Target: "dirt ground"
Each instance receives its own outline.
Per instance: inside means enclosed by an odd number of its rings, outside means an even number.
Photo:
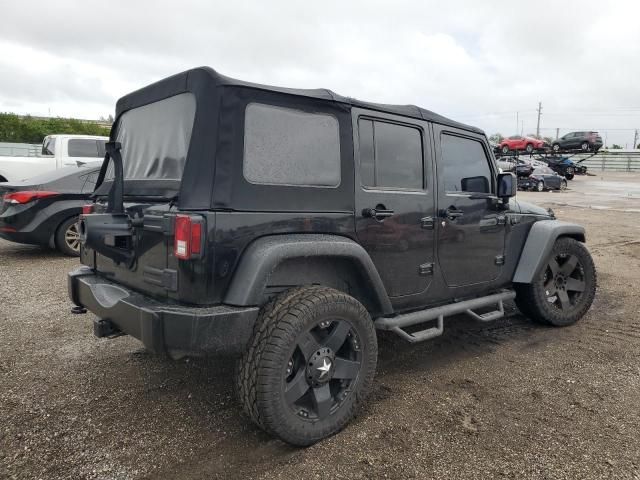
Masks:
[[[526,479],[640,479],[640,175],[611,174],[576,178],[566,193],[520,193],[517,198],[553,207],[559,218],[584,224],[599,273],[599,290],[593,307],[580,323],[562,330],[535,326],[511,307],[509,318],[482,325],[462,317],[447,321],[443,337],[413,346],[391,336],[380,336],[379,369],[370,403],[343,432],[308,449],[294,449],[264,435],[242,416],[231,391],[232,361],[221,359],[173,361],[148,354],[130,337],[102,341],[93,337],[90,315],[73,316],[66,295],[66,273],[78,263],[52,252],[0,241],[0,479],[190,479],[205,478],[312,479],[357,478]]]

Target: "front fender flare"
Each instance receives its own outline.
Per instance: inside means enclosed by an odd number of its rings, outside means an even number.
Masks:
[[[379,305],[381,313],[389,314],[394,311],[379,274],[370,257],[363,247],[349,238],[324,234],[288,234],[263,237],[255,241],[245,250],[232,278],[230,286],[225,296],[224,303],[239,306],[254,306],[260,304],[263,293],[271,275],[282,261],[294,258],[319,257],[349,259],[358,270],[364,280],[369,282],[370,291]]]
[[[556,220],[540,220],[533,224],[527,238],[514,274],[513,283],[531,283],[544,266],[549,256],[555,242],[559,237],[566,236],[574,238],[585,243],[585,228],[579,225]]]

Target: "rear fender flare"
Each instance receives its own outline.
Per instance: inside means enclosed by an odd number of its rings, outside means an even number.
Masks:
[[[282,262],[292,259],[305,259],[309,257],[346,260],[354,267],[364,282],[368,283],[367,290],[382,314],[389,314],[394,311],[379,274],[370,257],[363,247],[351,239],[334,235],[318,234],[288,234],[286,235],[268,236],[257,239],[246,248],[235,271],[224,299],[224,303],[237,306],[253,306],[260,305],[270,277]]]
[[[531,283],[536,276],[546,264],[549,256],[556,240],[561,237],[570,237],[582,242],[586,240],[584,227],[579,225],[555,220],[541,220],[533,224],[523,248],[513,279],[513,283]]]

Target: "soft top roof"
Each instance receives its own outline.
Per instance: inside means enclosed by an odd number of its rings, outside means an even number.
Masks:
[[[339,95],[328,89],[300,89],[271,86],[248,82],[221,75],[210,67],[199,67],[171,76],[135,91],[119,99],[116,106],[116,116],[127,110],[166,98],[188,90],[187,87],[194,77],[198,77],[198,83],[205,81],[212,89],[221,86],[236,86],[315,99],[347,105],[424,120],[467,130],[483,134],[482,130],[455,121],[428,110],[412,105],[402,105],[382,104],[367,102]]]

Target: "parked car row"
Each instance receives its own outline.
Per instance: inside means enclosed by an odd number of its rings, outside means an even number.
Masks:
[[[543,140],[534,137],[517,135],[512,136],[504,139],[499,143],[494,145],[494,150],[496,154],[506,155],[512,152],[524,152],[531,154],[535,152],[548,151],[552,151],[556,153],[573,151],[590,152],[597,152],[603,145],[602,137],[595,131],[579,131],[577,132],[571,132],[553,141],[550,145]]]

